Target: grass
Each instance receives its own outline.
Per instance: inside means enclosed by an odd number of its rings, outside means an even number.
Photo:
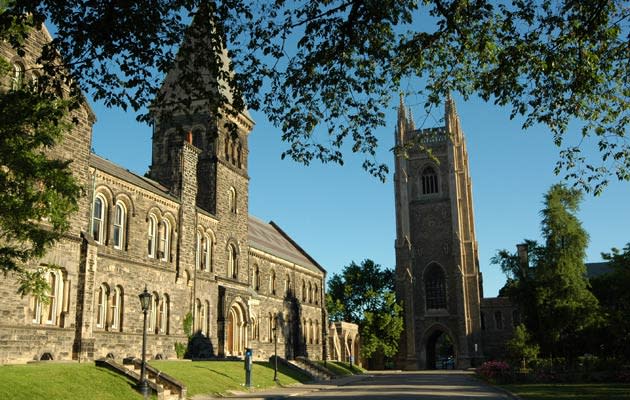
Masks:
[[[503,385],[502,387],[513,393],[518,395],[524,399],[539,400],[547,400],[551,399],[558,400],[595,400],[600,399],[613,400],[630,399],[630,384],[602,383],[584,383],[582,384],[531,384]]]
[[[325,365],[323,361],[315,361],[320,365],[325,366],[326,368],[337,376],[342,376],[355,375],[364,374],[365,370],[353,364],[337,361],[327,361]]]
[[[80,399],[109,400],[141,400],[142,396],[133,389],[131,381],[106,369],[98,368],[91,363],[41,363],[21,365],[6,365],[0,366],[0,399],[24,400],[41,399],[69,400]]]
[[[244,386],[245,378],[244,363],[241,361],[150,361],[151,365],[181,381],[187,386],[189,397],[199,394],[222,394],[232,390],[247,390]],[[269,362],[255,362],[252,374],[252,382],[253,388],[267,388],[277,385],[273,380],[274,369]],[[288,385],[309,380],[306,376],[279,364],[278,369],[278,380],[283,385]]]

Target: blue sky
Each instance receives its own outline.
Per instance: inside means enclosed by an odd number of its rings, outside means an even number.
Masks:
[[[279,157],[286,146],[280,141],[280,131],[269,124],[263,114],[252,112],[256,125],[250,136],[249,171],[250,175],[249,212],[266,221],[275,221],[332,274],[338,272],[353,260],[357,262],[369,258],[386,267],[394,267],[395,217],[393,183],[393,155],[389,150],[392,146],[398,96],[394,94],[391,106],[387,111],[389,123],[378,132],[380,147],[377,157],[390,165],[391,173],[384,184],[361,169],[361,158],[347,153],[345,166],[313,164],[307,167]],[[473,197],[480,266],[484,277],[484,293],[486,297],[495,296],[505,280],[498,267],[489,264],[497,249],[512,249],[524,238],[540,239],[540,211],[544,194],[552,184],[562,180],[552,172],[559,152],[542,126],[522,132],[519,121],[509,121],[509,110],[476,100],[466,102],[455,97],[467,141],[473,185]],[[601,261],[600,253],[609,251],[611,247],[623,247],[630,239],[630,182],[613,181],[601,196],[585,195],[579,216],[590,237],[586,262]],[[96,153],[141,175],[146,172],[151,161],[151,128],[136,122],[134,114],[105,108],[96,103],[97,122],[94,127],[93,147]],[[411,107],[417,124],[427,115],[422,108],[423,99],[408,95],[406,102]],[[426,118],[425,127],[441,125],[442,109],[435,111]]]

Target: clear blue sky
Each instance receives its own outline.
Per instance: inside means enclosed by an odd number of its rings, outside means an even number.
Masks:
[[[367,174],[360,167],[361,159],[348,153],[345,166],[313,164],[307,167],[279,158],[284,146],[280,139],[280,133],[259,113],[252,113],[256,125],[250,136],[249,171],[250,175],[249,212],[262,219],[275,221],[332,274],[339,271],[350,262],[370,258],[386,267],[394,267],[395,217],[393,183],[393,156],[389,150],[392,146],[398,98],[396,94],[388,113],[388,125],[379,131],[380,144],[379,159],[388,163],[391,171],[387,182],[383,183]],[[484,275],[484,293],[486,297],[495,296],[505,280],[498,267],[490,265],[490,259],[497,249],[507,248],[511,250],[524,238],[540,239],[540,211],[544,194],[552,184],[561,180],[552,173],[559,152],[542,126],[523,132],[518,121],[509,121],[509,111],[478,100],[466,102],[456,98],[457,106],[467,140],[473,189],[475,219],[481,269]],[[601,261],[600,253],[630,243],[630,182],[613,181],[601,196],[585,195],[579,216],[590,237],[587,262]],[[151,130],[148,126],[137,123],[133,114],[105,108],[97,104],[94,108],[98,119],[94,129],[93,146],[96,153],[138,174],[146,173],[151,159]],[[413,111],[417,125],[427,116],[422,108],[423,99],[410,96],[405,99]],[[441,125],[442,109],[433,112],[426,120],[425,127]]]

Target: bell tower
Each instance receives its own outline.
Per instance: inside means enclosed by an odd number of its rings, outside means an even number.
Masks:
[[[396,132],[396,144],[399,150],[396,154],[394,183],[395,187],[397,232],[395,245],[396,253],[396,275],[397,297],[403,301],[405,330],[402,334],[398,359],[401,369],[432,369],[442,367],[445,359],[456,368],[466,368],[475,364],[475,359],[482,357],[480,316],[481,278],[479,270],[472,201],[472,190],[465,139],[453,100],[448,98],[445,105],[445,125],[441,127],[416,130],[401,95]],[[448,357],[439,351],[449,352]]]

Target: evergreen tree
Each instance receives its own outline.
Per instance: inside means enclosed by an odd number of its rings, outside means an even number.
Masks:
[[[596,321],[598,309],[598,301],[589,289],[584,261],[588,242],[588,237],[576,215],[582,195],[580,191],[556,183],[545,196],[545,208],[541,211],[542,219],[542,234],[545,241],[544,255],[536,267],[536,302],[539,318],[539,340],[548,354],[556,353],[560,350],[561,354],[570,358],[576,354],[580,349],[572,347],[581,331]]]

